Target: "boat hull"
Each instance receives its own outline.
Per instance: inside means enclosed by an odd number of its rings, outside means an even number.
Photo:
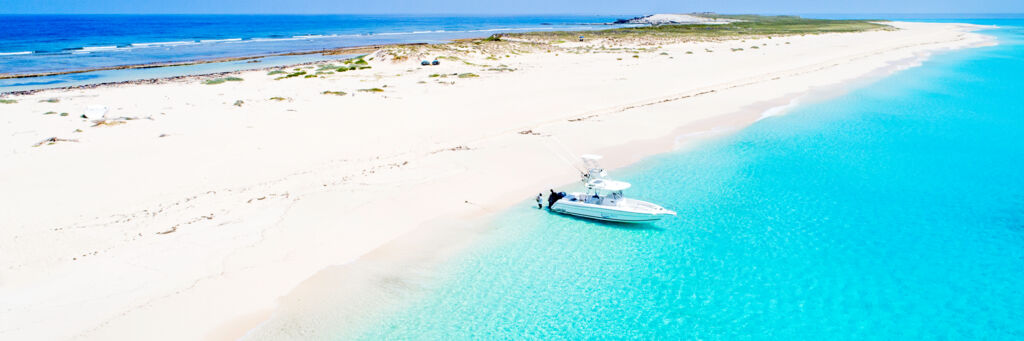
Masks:
[[[551,210],[558,213],[576,216],[591,219],[616,222],[629,223],[637,223],[652,222],[660,220],[665,217],[673,214],[667,213],[638,212],[618,209],[612,207],[575,202],[564,200],[560,200],[551,206]]]

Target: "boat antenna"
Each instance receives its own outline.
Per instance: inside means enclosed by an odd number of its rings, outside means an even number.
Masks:
[[[573,163],[565,157],[566,153],[569,155],[574,155],[571,150],[564,145],[558,138],[552,135],[549,135],[550,139],[555,142],[553,143],[562,149],[561,153],[546,142],[546,141],[542,144],[547,148],[560,160],[576,170],[582,175],[588,174]]]

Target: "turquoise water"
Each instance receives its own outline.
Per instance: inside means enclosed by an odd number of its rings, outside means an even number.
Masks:
[[[359,333],[362,339],[765,339],[1024,339],[1024,107],[1021,103],[1024,86],[1024,21],[1002,20],[999,25],[1019,25],[989,32],[1001,38],[1000,46],[948,53],[827,102],[802,106],[789,114],[765,119],[731,136],[708,142],[693,150],[656,157],[613,175],[636,184],[630,194],[676,209],[680,217],[641,227],[606,224],[549,214],[523,205],[496,218],[485,241],[445,268],[440,285],[407,302]]]

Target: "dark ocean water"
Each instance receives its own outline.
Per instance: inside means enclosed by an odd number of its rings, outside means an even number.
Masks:
[[[384,15],[0,15],[0,73],[19,74],[84,70],[116,66],[268,55],[280,53],[317,51],[333,48],[398,43],[436,43],[459,38],[484,37],[497,33],[540,31],[606,29],[614,26],[594,24],[612,22],[617,18],[606,16],[433,16]],[[315,54],[267,57],[256,63],[241,61],[145,69],[113,70],[13,79],[0,79],[0,93],[7,92],[231,71],[271,67],[350,57]]]
[[[0,15],[0,73],[31,73],[95,68],[121,65],[259,55],[283,52],[310,51],[332,48],[384,43],[413,42],[434,42],[457,38],[483,36],[503,32],[607,28],[589,23],[609,23],[616,18],[595,16],[479,16],[321,15]]]

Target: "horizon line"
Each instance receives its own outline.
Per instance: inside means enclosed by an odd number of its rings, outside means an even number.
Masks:
[[[217,12],[196,13],[182,12],[164,12],[142,13],[108,12],[64,13],[42,12],[8,13],[0,12],[0,15],[325,15],[368,15],[391,16],[411,16],[416,15],[423,16],[427,15],[438,16],[512,16],[535,15],[569,15],[573,16],[622,15],[636,15],[621,13],[498,13],[447,13],[441,12],[419,13],[378,13],[366,12],[344,13],[263,13]],[[1024,15],[1024,12],[735,12],[731,13],[710,11],[702,11],[700,12],[668,12],[652,13],[643,15],[662,14],[698,14],[709,13],[729,15]]]

